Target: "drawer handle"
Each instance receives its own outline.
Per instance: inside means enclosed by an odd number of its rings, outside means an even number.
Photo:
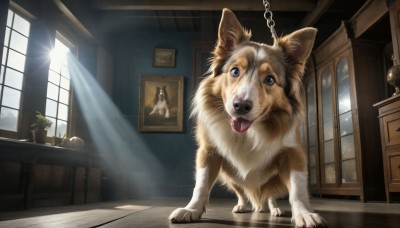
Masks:
[[[400,170],[400,164],[398,164],[397,168],[399,168]]]
[[[400,127],[395,130],[398,132],[400,132]]]

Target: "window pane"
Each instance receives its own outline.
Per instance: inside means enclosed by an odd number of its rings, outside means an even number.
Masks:
[[[3,94],[2,104],[3,106],[7,106],[12,108],[19,109],[20,103],[21,92],[17,90],[6,87],[4,87]]]
[[[309,165],[312,166],[316,166],[316,156],[315,147],[313,146],[311,147],[309,147]]]
[[[342,164],[342,183],[346,183],[357,182],[357,178],[356,167],[355,159],[350,159],[352,160],[343,161]]]
[[[325,183],[329,184],[331,183],[335,183],[336,181],[336,175],[335,168],[334,164],[329,164],[331,165],[325,165]]]
[[[25,56],[12,50],[9,50],[8,57],[7,65],[12,68],[13,68],[22,72],[24,72],[25,64]]]
[[[7,26],[6,29],[5,36],[4,45],[8,47],[9,43],[10,34],[10,30]]]
[[[49,70],[49,74],[48,78],[49,76],[48,80],[54,84],[57,85],[59,85],[60,81],[60,75],[56,73],[52,70]]]
[[[28,38],[14,31],[13,31],[11,35],[10,45],[10,49],[11,48],[20,52],[24,54],[26,54],[27,47],[28,43]]]
[[[324,123],[324,141],[326,141],[332,139],[333,139],[333,120],[330,120]]]
[[[9,109],[9,108],[2,107],[0,111],[0,129],[17,132],[18,120],[18,110]]]
[[[59,100],[60,102],[65,104],[68,105],[69,99],[69,92],[67,90],[61,89],[60,90],[60,98]]]
[[[355,158],[354,143],[354,139],[353,134],[346,136],[341,138],[341,148],[342,160],[351,159],[351,158]]]
[[[66,135],[67,129],[67,122],[59,120],[58,119],[57,126],[57,132],[56,136],[58,137],[62,137],[61,138],[65,135]]]
[[[349,110],[349,112],[342,114],[339,116],[340,122],[340,135],[343,136],[349,134],[351,134],[353,132],[352,119],[352,114]]]
[[[324,142],[324,162],[325,164],[334,162],[334,145],[333,140],[329,140],[331,141]]]
[[[4,84],[17,89],[20,90],[22,89],[23,78],[23,74],[22,73],[9,68],[7,68],[6,71],[5,80]]]
[[[57,102],[49,99],[47,99],[46,104],[46,110],[45,114],[46,116],[55,117],[57,116]]]
[[[51,127],[47,130],[47,135],[48,137],[52,137],[55,136],[56,126],[56,119],[49,117],[46,116],[46,118],[52,122],[52,123]]]
[[[3,78],[4,72],[4,67],[5,66],[1,65],[0,74],[0,84],[3,84],[3,80],[4,76]]]
[[[60,103],[58,109],[58,119],[64,120],[67,121],[68,119],[68,106],[64,105]]]
[[[351,110],[350,92],[349,85],[349,79],[348,68],[347,59],[343,58],[342,58],[338,64],[337,67],[337,77],[338,97],[338,106],[339,114],[341,114],[350,110]]]
[[[54,72],[60,73],[60,69],[61,65],[59,61],[51,60],[50,65],[49,69],[50,67],[50,69],[56,71]]]
[[[2,63],[2,65],[5,65],[7,53],[8,53],[7,50],[8,52],[8,48],[4,47],[3,48]]]
[[[61,87],[67,90],[71,89],[70,88],[70,81],[67,79],[63,77],[61,77]]]
[[[15,13],[13,28],[17,31],[21,33],[26,36],[29,36],[30,27],[30,23],[28,21],[16,14]]]
[[[308,130],[308,140],[309,146],[311,146],[315,145],[315,143],[316,139],[315,141],[316,134],[315,136],[316,132],[316,128],[315,126],[313,127],[309,127]]]
[[[316,171],[317,173],[315,166],[314,168],[310,168],[310,184],[317,184],[317,178]]]
[[[8,10],[7,25],[9,27],[13,26],[12,25],[12,23],[13,13],[14,15],[13,11],[9,10]]]
[[[69,79],[70,77],[69,70],[67,66],[63,64],[61,67],[61,75],[64,76],[64,77]]]
[[[59,87],[51,83],[48,83],[47,93],[47,97],[52,99],[54,100],[58,100]]]

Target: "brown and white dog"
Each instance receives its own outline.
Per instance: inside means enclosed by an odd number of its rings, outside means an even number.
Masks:
[[[317,31],[313,28],[303,28],[275,41],[273,46],[250,41],[251,34],[244,29],[231,11],[224,8],[219,28],[218,41],[214,51],[210,71],[213,73],[202,81],[194,98],[192,115],[196,121],[196,138],[198,145],[196,161],[196,182],[192,198],[186,207],[174,210],[168,218],[172,223],[191,222],[200,219],[205,211],[211,189],[217,177],[237,194],[238,202],[232,211],[236,213],[247,212],[246,206],[249,200],[255,212],[263,211],[267,202],[272,216],[281,216],[284,212],[277,207],[276,199],[289,193],[292,213],[292,221],[299,227],[326,226],[324,219],[310,209],[307,185],[307,158],[299,137],[300,132],[299,128],[303,120],[302,87],[301,83],[306,61],[312,49]]]

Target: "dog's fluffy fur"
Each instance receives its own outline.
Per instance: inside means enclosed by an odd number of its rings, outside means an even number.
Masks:
[[[299,137],[299,128],[303,119],[302,88],[301,83],[306,61],[310,54],[316,35],[316,28],[306,28],[296,31],[275,41],[273,46],[250,41],[251,34],[244,29],[231,11],[224,8],[219,28],[218,41],[214,51],[210,71],[213,73],[202,81],[194,98],[192,115],[196,121],[196,138],[198,145],[196,161],[196,182],[191,201],[185,208],[179,208],[172,212],[169,218],[172,222],[190,222],[198,220],[205,211],[211,189],[217,177],[237,195],[238,203],[233,209],[234,213],[247,212],[247,202],[252,204],[252,209],[257,212],[263,211],[267,202],[272,216],[281,216],[284,212],[278,208],[275,199],[284,196],[288,193],[292,211],[292,220],[296,226],[304,227],[325,226],[325,221],[317,214],[312,212],[309,203],[307,185],[307,158]]]
[[[155,94],[153,110],[148,114],[150,115],[157,114],[161,115],[165,115],[165,118],[169,118],[170,117],[169,104],[168,94],[165,86],[161,87],[163,88],[158,87],[156,88],[156,92]]]

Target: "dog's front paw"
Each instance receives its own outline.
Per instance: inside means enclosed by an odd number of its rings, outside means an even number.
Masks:
[[[295,223],[296,227],[327,227],[327,224],[323,218],[319,215],[315,213],[303,213],[305,214],[300,214],[295,217],[293,217],[292,221]]]
[[[239,204],[235,206],[234,207],[232,211],[234,213],[245,213],[247,212],[247,208],[246,205],[241,205]]]
[[[187,223],[196,221],[200,219],[202,214],[203,213],[199,211],[194,209],[180,208],[178,208],[171,213],[168,219],[173,223]]]
[[[282,216],[284,215],[284,211],[283,211],[279,208],[272,208],[274,209],[270,209],[271,216],[278,217]]]

